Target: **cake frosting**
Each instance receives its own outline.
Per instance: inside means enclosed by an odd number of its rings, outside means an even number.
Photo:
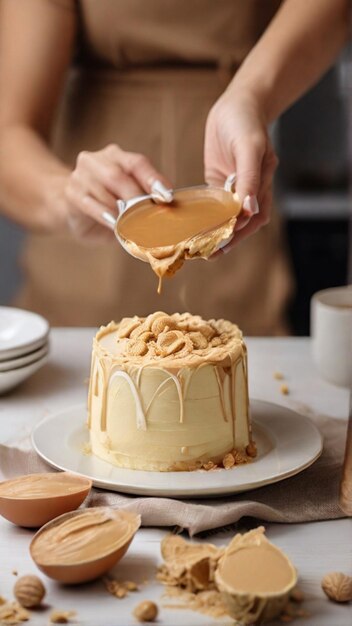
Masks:
[[[145,318],[125,318],[118,324],[114,322],[102,327],[94,338],[88,404],[88,420],[92,453],[115,465],[128,468],[160,471],[189,470],[200,468],[211,469],[217,465],[230,466],[240,462],[246,462],[256,454],[252,440],[249,412],[247,376],[247,353],[241,332],[237,326],[225,320],[204,320],[188,313],[168,315],[163,312],[156,312]]]

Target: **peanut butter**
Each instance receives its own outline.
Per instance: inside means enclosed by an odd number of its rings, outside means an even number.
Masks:
[[[215,580],[217,587],[221,593],[230,615],[241,623],[246,624],[261,624],[271,620],[279,615],[287,604],[291,592],[297,582],[297,573],[293,565],[285,554],[277,547],[269,542],[265,536],[263,527],[259,527],[242,535],[236,534],[220,559],[215,574]]]
[[[96,560],[103,557],[117,549],[125,543],[129,542],[138,525],[132,515],[127,512],[109,509],[105,506],[98,509],[86,509],[73,516],[69,517],[58,524],[52,523],[36,536],[31,548],[31,553],[34,561],[42,565],[75,565]]]
[[[201,258],[208,259],[221,245],[231,239],[235,227],[237,216],[242,208],[237,195],[219,188],[209,188],[178,191],[172,204],[156,204],[149,200],[142,201],[136,207],[132,207],[121,216],[117,223],[116,234],[119,240],[133,256],[150,263],[153,270],[159,278],[158,292],[160,293],[162,277],[171,276],[181,268],[185,259]]]
[[[0,484],[0,497],[28,499],[46,498],[56,496],[67,495],[80,492],[85,486],[80,478],[76,479],[73,475],[69,476],[66,474],[57,473],[59,474],[51,473],[53,474],[34,474],[13,479]]]
[[[285,558],[273,545],[267,544],[268,545],[253,546],[242,549],[228,556],[223,565],[221,574],[223,581],[237,590],[249,593],[274,593],[282,590],[292,581],[292,571],[289,567]]]
[[[237,207],[231,194],[224,192],[221,198],[215,197],[206,197],[206,199],[192,196],[190,191],[179,200],[175,200],[172,204],[155,204],[151,202],[146,202],[124,214],[119,223],[119,233],[125,240],[133,242],[143,248],[151,248],[173,246],[193,237],[200,233],[212,230],[233,217]]]

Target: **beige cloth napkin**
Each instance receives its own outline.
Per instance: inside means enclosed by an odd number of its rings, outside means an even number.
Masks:
[[[88,506],[106,505],[129,509],[141,513],[143,526],[177,526],[187,530],[191,536],[200,532],[232,524],[245,516],[251,516],[264,521],[290,523],[339,518],[345,516],[338,503],[339,486],[344,450],[347,424],[342,421],[324,416],[315,416],[314,420],[324,437],[324,448],[322,456],[310,467],[297,475],[274,484],[230,497],[180,500],[168,498],[132,496],[93,488],[85,503]],[[29,473],[50,471],[49,466],[41,460],[31,446],[30,440],[28,435],[21,440],[13,441],[6,445],[0,445],[0,475],[2,479]]]

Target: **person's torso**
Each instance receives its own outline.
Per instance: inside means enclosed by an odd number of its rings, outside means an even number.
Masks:
[[[190,64],[212,66],[221,64],[239,66],[267,26],[283,0],[147,0],[76,0],[81,26],[81,59],[111,65],[119,69],[134,66],[157,65],[161,64],[172,65]]]

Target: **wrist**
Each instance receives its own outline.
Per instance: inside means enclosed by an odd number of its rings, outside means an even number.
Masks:
[[[228,95],[233,99],[240,99],[245,102],[247,107],[256,111],[258,115],[262,120],[266,127],[276,118],[275,104],[269,82],[269,78],[259,80],[256,76],[252,76],[240,70],[236,74],[227,88]]]
[[[67,223],[69,212],[69,207],[65,192],[68,177],[68,173],[66,172],[61,174],[55,174],[48,176],[44,188],[41,210],[40,209],[42,227],[45,232],[65,232],[67,229]]]

